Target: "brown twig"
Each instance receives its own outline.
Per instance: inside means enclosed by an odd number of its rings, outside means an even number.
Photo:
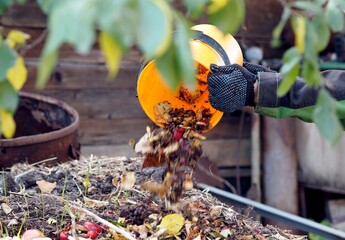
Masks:
[[[32,49],[39,45],[39,44],[43,42],[48,32],[48,30],[46,29],[37,37],[39,38],[37,38],[29,44],[25,45],[24,47],[19,50],[20,54],[24,57],[27,52],[27,51]]]
[[[88,210],[84,208],[79,207],[71,204],[70,206],[75,209],[79,211],[81,211],[93,218],[97,221],[103,224],[113,230],[120,234],[127,239],[131,240],[135,240],[135,238],[129,233],[123,229],[116,226],[111,223],[100,217]]]

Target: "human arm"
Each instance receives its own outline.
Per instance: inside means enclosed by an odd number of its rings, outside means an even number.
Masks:
[[[296,80],[287,94],[282,97],[277,97],[277,90],[280,83],[282,82],[283,78],[281,74],[272,72],[258,72],[256,100],[255,105],[255,111],[259,114],[276,118],[295,117],[307,122],[312,122],[312,116],[315,106],[318,94],[318,88],[307,86],[305,80],[299,77]],[[331,95],[336,99],[337,103],[336,105],[338,117],[345,122],[345,71],[337,70],[328,70],[321,73],[324,80],[325,86]]]
[[[297,78],[289,92],[283,97],[277,97],[277,89],[283,78],[279,73],[263,67],[256,65],[249,64],[245,62],[244,67],[235,64],[225,67],[220,67],[217,73],[210,74],[208,78],[210,101],[212,106],[222,111],[229,112],[239,109],[248,104],[244,102],[251,102],[247,98],[251,98],[251,94],[248,95],[239,88],[235,86],[238,82],[245,82],[247,85],[246,90],[252,84],[254,89],[253,106],[255,111],[259,114],[276,118],[295,117],[308,122],[312,122],[312,115],[316,102],[318,93],[318,89],[309,87],[302,78]],[[345,71],[336,70],[322,71],[322,75],[325,80],[325,85],[329,92],[337,101],[337,112],[340,119],[345,119]],[[228,96],[233,95],[246,95],[246,100],[241,102],[237,101],[230,101]],[[232,91],[225,90],[232,89]],[[254,82],[251,80],[254,78]]]

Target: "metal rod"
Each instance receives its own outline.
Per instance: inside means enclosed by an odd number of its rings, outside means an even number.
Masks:
[[[225,198],[227,200],[231,203],[240,207],[245,207],[250,206],[260,215],[264,217],[284,223],[303,231],[309,233],[313,233],[326,238],[327,239],[332,240],[345,239],[345,232],[329,227],[323,225],[315,222],[292,214],[269,206],[231,193],[208,185],[206,184],[200,183],[196,185],[202,189],[203,189],[216,196]]]

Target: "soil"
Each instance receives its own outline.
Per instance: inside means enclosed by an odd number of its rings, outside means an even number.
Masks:
[[[286,231],[270,226],[264,226],[259,222],[238,213],[230,206],[224,204],[206,192],[194,188],[189,191],[185,191],[177,203],[173,204],[149,193],[141,188],[142,183],[152,180],[161,182],[164,170],[158,167],[141,169],[143,159],[137,158],[115,157],[91,157],[59,164],[51,164],[49,160],[32,165],[26,164],[18,164],[0,173],[0,238],[17,236],[29,229],[37,229],[43,232],[44,236],[55,239],[79,239],[207,239],[307,239],[303,236],[295,236]],[[168,216],[173,217],[173,225],[163,225],[161,220]],[[96,235],[87,227],[90,222],[94,229],[100,228]],[[175,228],[178,223],[176,216],[183,219],[180,227]]]

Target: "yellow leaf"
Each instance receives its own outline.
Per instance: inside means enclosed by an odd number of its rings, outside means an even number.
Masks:
[[[300,15],[299,15],[292,19],[292,25],[294,30],[295,36],[295,44],[300,54],[304,53],[305,45],[306,27],[306,21],[304,17]]]
[[[12,115],[6,111],[4,110],[0,110],[1,129],[2,134],[7,138],[12,138],[15,132],[15,122]]]
[[[7,36],[7,41],[8,45],[12,48],[16,46],[17,45],[21,45],[25,44],[26,40],[28,40],[30,37],[31,36],[23,32],[16,30],[11,30]]]
[[[106,32],[105,33],[104,31],[100,33],[99,38],[100,46],[103,54],[104,54],[106,62],[109,72],[109,78],[113,78],[117,75],[119,68],[120,61],[122,57],[122,51],[121,47],[116,40],[110,35]]]
[[[209,5],[208,8],[208,13],[211,14],[212,14],[218,11],[224,7],[226,5],[228,1],[226,0],[211,0]]]
[[[179,214],[168,214],[170,215],[166,215],[162,220],[159,226],[161,228],[165,228],[167,233],[167,234],[172,235],[176,234],[180,231],[183,226],[185,221],[184,217]]]
[[[21,89],[26,81],[27,77],[27,70],[25,65],[24,60],[21,56],[19,56],[16,61],[15,65],[7,71],[7,78],[14,88],[18,91]]]

